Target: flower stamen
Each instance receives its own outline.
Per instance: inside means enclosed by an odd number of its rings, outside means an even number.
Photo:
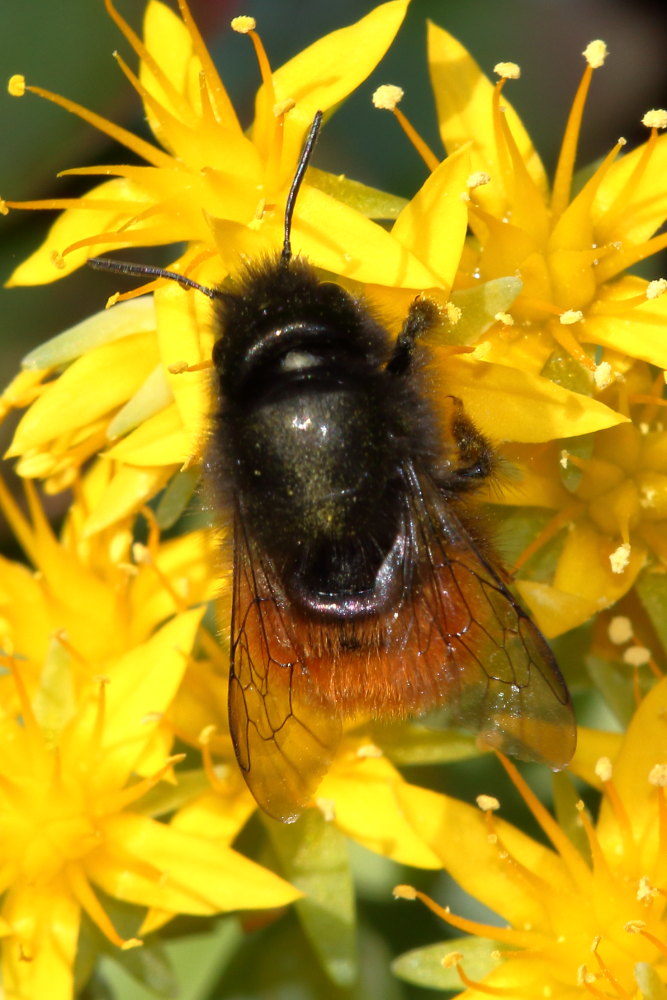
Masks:
[[[528,931],[522,931],[509,927],[501,927],[485,924],[453,914],[448,907],[442,907],[424,893],[408,885],[399,885],[393,888],[394,898],[407,899],[411,900],[418,899],[429,909],[441,919],[452,926],[469,934],[492,939],[502,943],[506,943],[518,948],[535,946],[536,940],[541,941],[540,937]]]
[[[575,501],[556,514],[539,532],[523,550],[514,562],[513,570],[518,571],[534,554],[555,537],[562,528],[575,519],[582,509],[582,504]]]
[[[565,130],[555,174],[552,191],[551,206],[553,215],[556,219],[564,212],[570,200],[572,181],[583,114],[594,69],[598,68],[603,64],[606,53],[606,47],[600,40],[588,44],[583,54],[587,63],[572,104]]]
[[[143,945],[143,941],[137,938],[123,939],[118,933],[101,905],[80,865],[70,864],[65,869],[65,874],[73,895],[93,922],[109,941],[121,949],[126,950]]]
[[[75,115],[127,148],[154,166],[171,170],[173,166],[173,158],[152,144],[127,130],[79,104],[53,92],[40,87],[26,84],[25,89],[38,96],[59,106]]]
[[[439,164],[439,160],[402,111],[397,107],[404,95],[404,91],[396,85],[382,85],[375,90],[372,96],[373,105],[378,109],[391,111],[406,136],[431,172],[435,170]]]
[[[533,792],[513,764],[501,752],[495,751],[505,770],[534,817],[562,859],[577,885],[587,888],[590,884],[590,871],[584,860],[562,829]]]

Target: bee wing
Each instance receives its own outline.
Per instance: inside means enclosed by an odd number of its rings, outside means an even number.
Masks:
[[[413,557],[420,568],[421,583],[417,597],[405,609],[424,668],[437,679],[442,721],[477,731],[481,743],[523,759],[545,763],[557,768],[567,765],[576,746],[576,730],[570,697],[553,655],[542,634],[514,598],[457,517],[451,505],[434,483],[410,469],[407,474],[413,511]]]
[[[238,515],[235,530],[229,709],[230,729],[238,761],[250,790],[261,807],[273,817],[288,822],[295,820],[306,805],[333,758],[340,739],[341,724],[333,706],[313,682],[289,617],[289,611],[271,568],[248,536]]]

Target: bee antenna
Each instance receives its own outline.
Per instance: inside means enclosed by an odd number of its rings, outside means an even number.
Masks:
[[[283,265],[288,264],[292,257],[291,240],[291,231],[292,221],[296,199],[315,146],[322,125],[323,111],[316,111],[301,153],[293,180],[287,198],[285,211],[284,242],[280,260]]]
[[[199,291],[212,299],[220,298],[222,294],[219,290],[202,285],[179,273],[151,265],[133,263],[115,260],[108,258],[91,258],[86,262],[91,268],[102,271],[108,271],[119,274],[147,277],[159,277],[174,281],[185,289],[190,288]]]

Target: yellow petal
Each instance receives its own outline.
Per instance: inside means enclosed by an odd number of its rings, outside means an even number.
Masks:
[[[667,338],[665,334],[667,323],[667,295],[662,295],[625,311],[619,307],[617,315],[610,315],[596,309],[596,303],[591,307],[583,327],[583,339],[591,343],[597,343],[635,358],[647,361],[663,369],[667,368]],[[607,307],[615,302],[622,306],[622,300],[645,294],[647,282],[639,277],[628,275],[616,282],[606,283],[599,288],[598,301]]]
[[[443,355],[439,370],[447,374],[441,379],[446,390],[461,398],[469,415],[480,429],[489,434],[493,442],[516,441],[536,443],[558,438],[584,434],[626,422],[627,418],[594,399],[569,391],[542,377],[502,365],[476,360],[467,355],[447,358]]]
[[[370,849],[398,862],[424,868],[439,868],[438,859],[420,836],[405,819],[395,789],[403,780],[385,757],[358,758],[352,754],[340,756],[319,787],[317,798],[334,803],[335,823],[344,833]]]
[[[620,543],[600,534],[588,521],[580,520],[566,536],[565,543],[558,561],[553,583],[554,587],[569,594],[578,596],[587,601],[596,601],[598,610],[611,606],[631,589],[645,563],[647,554],[645,545],[633,540],[628,564],[621,573],[612,572],[610,557]]]
[[[601,757],[607,757],[613,761],[617,758],[623,739],[623,734],[616,732],[610,732],[578,726],[577,731],[577,747],[573,758],[567,768],[592,786],[601,790],[602,784],[596,772],[596,765]]]
[[[125,438],[106,452],[107,457],[136,466],[152,467],[181,465],[191,459],[197,453],[198,443],[185,431],[176,403],[153,416]]]
[[[14,935],[3,944],[2,978],[6,997],[47,998],[51,1000],[73,1000],[73,968],[79,931],[80,909],[63,880],[58,879],[43,885],[28,885],[20,881],[7,893],[2,910],[3,917],[11,925]]]
[[[231,793],[207,791],[183,807],[174,817],[170,824],[172,828],[206,837],[220,845],[230,846],[251,815],[256,811],[257,805],[243,781],[239,779]]]
[[[156,327],[155,307],[152,296],[142,296],[119,304],[111,309],[106,309],[96,313],[37,347],[22,359],[22,367],[29,369],[44,369],[55,368],[67,365],[85,353],[111,341],[115,341],[134,334],[154,332]]]
[[[650,849],[652,854],[658,845],[650,840],[646,843],[647,828],[655,829],[657,818],[656,787],[649,782],[649,775],[656,765],[664,766],[667,761],[667,728],[664,723],[667,712],[667,679],[662,679],[641,701],[625,734],[617,754],[613,758],[613,782],[635,834],[636,842],[643,845],[643,851]],[[609,843],[619,843],[618,824],[609,796],[602,801],[597,830],[603,848]],[[650,854],[642,859],[648,864]]]
[[[515,582],[516,589],[538,627],[547,638],[554,638],[584,623],[594,616],[599,609],[598,600],[591,598],[585,599],[578,595],[566,593],[546,583],[527,580],[520,580]]]
[[[600,244],[618,241],[630,244],[640,244],[651,237],[664,221],[667,214],[667,191],[664,178],[667,174],[667,133],[658,136],[646,168],[641,175],[640,181],[632,183],[632,176],[646,151],[645,143],[614,162],[601,183],[592,210],[596,234]],[[615,204],[620,196],[622,209],[619,213]]]
[[[160,353],[164,365],[167,370],[167,379],[174,397],[184,433],[193,441],[198,441],[205,432],[205,420],[210,410],[212,392],[210,383],[211,371],[184,371],[179,374],[170,374],[169,368],[179,364],[197,365],[210,360],[213,341],[210,332],[213,322],[210,310],[210,301],[204,296],[195,292],[185,293],[173,283],[156,291],[155,297]]]
[[[158,573],[169,581],[174,591],[191,606],[199,605],[212,598],[219,588],[216,573],[219,558],[212,532],[207,529],[189,533],[161,544],[153,565],[141,566],[133,580],[129,594],[129,617],[135,642],[150,634],[158,623],[165,620],[178,610],[173,593],[161,583]]]
[[[144,40],[147,50],[165,75],[157,80],[143,60],[140,69],[140,81],[158,101],[175,117],[184,117],[183,102],[197,113],[201,113],[202,74],[205,75],[209,95],[215,106],[215,120],[223,129],[240,134],[241,129],[228,96],[218,74],[214,69],[210,56],[194,26],[190,30],[172,10],[157,0],[149,0],[144,19]],[[152,128],[155,124],[149,111],[147,116]],[[191,32],[196,32],[196,40]]]
[[[19,423],[8,455],[13,456],[43,445],[56,438],[88,425],[118,407],[135,393],[158,362],[157,346],[154,334],[145,333],[104,344],[79,358],[48,387],[27,412]]]
[[[80,199],[77,207],[66,209],[55,221],[42,245],[15,269],[7,283],[7,287],[48,283],[61,279],[85,263],[88,257],[134,244],[134,240],[107,242],[102,241],[94,247],[76,250],[64,257],[64,267],[56,267],[53,255],[62,253],[70,244],[95,234],[113,231],[118,225],[151,205],[145,194],[134,184],[122,178],[118,178],[99,185]]]
[[[103,492],[93,507],[85,523],[84,534],[89,537],[135,513],[140,507],[158,493],[179,466],[173,465],[146,467],[127,465],[120,465],[114,473]]]
[[[458,269],[466,235],[468,218],[467,206],[462,196],[467,192],[466,181],[470,173],[470,151],[466,148],[445,159],[429,176],[419,191],[401,213],[392,229],[392,236],[415,254],[439,279],[439,284],[449,293]]]
[[[411,249],[404,246],[381,226],[316,188],[307,186],[302,189],[296,208],[293,241],[295,252],[304,254],[314,265],[361,282],[395,286],[400,288],[423,289],[440,284],[437,274],[422,263]],[[282,226],[281,219],[275,230],[276,249],[280,246],[279,237]]]
[[[288,99],[296,100],[296,107],[286,116],[283,161],[289,165],[296,162],[303,138],[317,110],[327,111],[337,106],[365,80],[389,48],[404,18],[409,0],[391,0],[374,9],[354,24],[332,32],[315,42],[274,72],[273,79],[276,99],[279,103]],[[266,98],[265,90],[261,88],[257,95],[256,118],[260,123],[264,119]],[[264,137],[252,136],[262,146]]]
[[[447,150],[453,152],[472,138],[471,155],[472,171],[488,172],[492,182],[475,190],[476,200],[498,218],[502,218],[508,205],[508,200],[502,189],[498,150],[492,119],[492,100],[493,86],[464,47],[446,31],[429,22],[428,29],[428,57],[432,85],[434,90],[442,140]],[[545,198],[547,190],[546,176],[542,164],[522,123],[506,97],[507,87],[501,97],[506,119],[530,176]]]
[[[164,712],[169,706],[182,680],[204,609],[200,608],[180,614],[166,624],[146,642],[136,646],[108,666],[105,693],[104,755],[98,767],[99,782],[111,787],[122,785],[147,745]],[[81,753],[85,753],[98,716],[98,699],[96,698],[80,713],[80,720],[69,738],[73,750],[80,743]]]
[[[138,815],[124,814],[108,820],[103,826],[106,843],[122,847],[120,857],[113,849],[100,851],[91,856],[87,866],[88,875],[108,893],[119,899],[174,912],[208,915],[240,909],[272,908],[285,905],[301,897],[299,891],[276,875],[232,850],[205,837],[179,830]],[[136,867],[132,871],[131,860],[136,860]]]
[[[498,840],[489,837],[489,829],[480,809],[438,793],[404,784],[397,791],[407,818],[440,859],[442,864],[464,890],[516,926],[533,925],[540,928],[543,921],[542,903],[532,886],[516,876],[513,866],[507,861],[507,853],[520,860],[521,865],[538,874],[546,885],[559,885],[567,878],[565,866],[555,853],[498,817],[493,817]]]

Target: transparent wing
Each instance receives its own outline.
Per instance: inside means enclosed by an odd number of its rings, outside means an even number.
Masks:
[[[518,757],[562,767],[571,759],[577,739],[570,696],[548,644],[458,519],[452,507],[433,482],[410,469],[406,472],[412,509],[413,556],[418,568],[418,583],[402,611],[402,630],[411,636],[411,656],[422,663],[421,672],[436,678],[437,694],[431,704],[442,706],[441,720],[478,732],[480,742]]]
[[[340,739],[341,719],[311,674],[289,607],[282,596],[269,566],[247,537],[241,522],[237,517],[235,532],[229,711],[230,728],[238,761],[250,789],[260,806],[273,817],[288,822],[293,821],[307,804],[329,765]]]

